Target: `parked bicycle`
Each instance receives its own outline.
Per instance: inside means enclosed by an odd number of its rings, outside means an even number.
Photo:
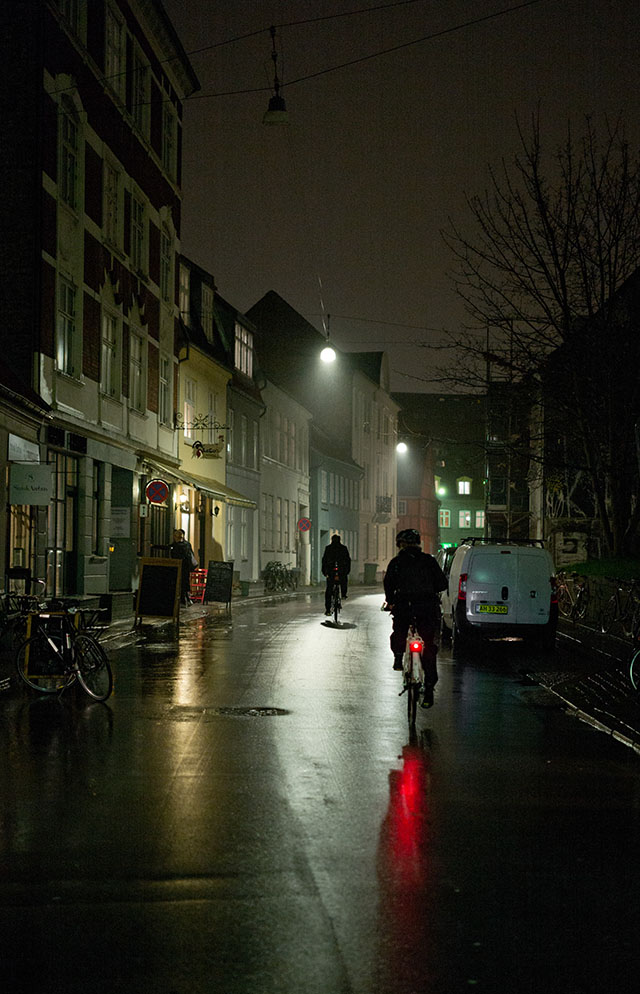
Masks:
[[[29,616],[29,635],[16,650],[15,661],[17,673],[27,686],[43,694],[61,693],[77,680],[85,692],[94,700],[103,701],[110,696],[113,686],[112,671],[105,652],[95,637],[77,623],[82,617],[71,607],[52,600],[47,611],[40,611]]]
[[[604,633],[621,634],[627,638],[636,638],[640,633],[640,584],[637,580],[623,581],[608,578],[616,584],[614,592],[603,607],[599,617],[599,628]]]
[[[638,693],[640,693],[640,647],[637,647],[632,653],[629,663],[629,680],[634,690]]]
[[[403,658],[403,688],[399,695],[407,693],[407,714],[410,730],[415,726],[418,701],[420,693],[423,687],[425,676],[422,664],[422,655],[424,648],[424,643],[412,623],[409,629],[405,654]]]
[[[297,572],[292,568],[278,561],[270,561],[265,565],[263,574],[265,590],[270,591],[282,591],[293,590],[297,588]]]
[[[564,617],[572,620],[583,619],[586,615],[590,599],[590,593],[587,578],[572,574],[559,574],[557,579],[556,590],[558,602],[558,610]]]

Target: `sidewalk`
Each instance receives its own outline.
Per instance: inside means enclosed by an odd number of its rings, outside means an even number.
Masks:
[[[573,623],[560,618],[558,628],[558,645],[571,652],[571,670],[559,668],[527,674],[536,682],[556,695],[575,716],[640,753],[640,695],[633,688],[628,677],[628,666],[633,647],[630,641],[603,634],[578,623]],[[567,661],[565,652],[562,660]]]

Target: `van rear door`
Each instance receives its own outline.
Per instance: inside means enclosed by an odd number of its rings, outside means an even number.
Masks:
[[[517,550],[518,572],[517,590],[513,592],[516,597],[516,615],[518,624],[546,624],[550,617],[551,585],[550,580],[553,570],[550,556],[544,549],[536,547],[524,547]]]
[[[469,557],[466,602],[467,621],[478,624],[484,622],[510,624],[517,622],[518,551],[517,547],[481,546],[472,550]]]

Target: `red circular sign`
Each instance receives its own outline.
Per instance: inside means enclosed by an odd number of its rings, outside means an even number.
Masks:
[[[150,503],[159,504],[165,503],[169,496],[169,487],[167,483],[159,479],[153,479],[146,486],[145,491],[147,499]]]
[[[298,520],[297,525],[299,531],[304,532],[309,531],[311,526],[311,522],[309,518],[303,517]]]

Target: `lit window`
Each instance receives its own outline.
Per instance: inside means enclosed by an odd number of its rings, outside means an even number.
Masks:
[[[160,282],[160,288],[161,296],[164,301],[171,301],[173,297],[172,278],[173,248],[172,239],[164,229],[161,234]]]
[[[195,417],[196,391],[196,384],[194,380],[185,376],[184,383],[184,400],[183,407],[184,429],[184,435],[185,439],[192,439],[194,433],[193,428],[193,424]]]
[[[105,310],[102,315],[102,337],[100,383],[101,392],[111,397],[117,396],[119,387],[119,372],[117,359],[118,353],[118,316]]]
[[[170,424],[171,416],[171,364],[168,356],[161,355],[159,362],[159,406],[158,415],[160,423],[166,425]]]
[[[180,316],[183,322],[186,326],[190,326],[190,288],[189,271],[187,267],[181,264],[179,274],[179,306]]]
[[[56,350],[56,363],[57,369],[69,375],[75,375],[74,355],[76,332],[75,324],[76,316],[76,287],[70,282],[61,276],[59,284]]]
[[[458,523],[460,528],[470,528],[471,524],[471,510],[459,510],[459,521]]]
[[[145,407],[144,384],[143,345],[142,338],[138,335],[132,333],[130,337],[129,386],[129,405],[132,410],[142,413]]]
[[[457,481],[457,491],[459,495],[471,495],[471,478],[462,478]]]
[[[251,333],[240,325],[236,323],[235,330],[235,367],[250,378],[253,374],[253,337]]]
[[[475,527],[478,529],[484,529],[485,523],[485,514],[484,510],[475,511]]]
[[[450,510],[446,509],[439,509],[439,528],[447,528],[451,527]]]

